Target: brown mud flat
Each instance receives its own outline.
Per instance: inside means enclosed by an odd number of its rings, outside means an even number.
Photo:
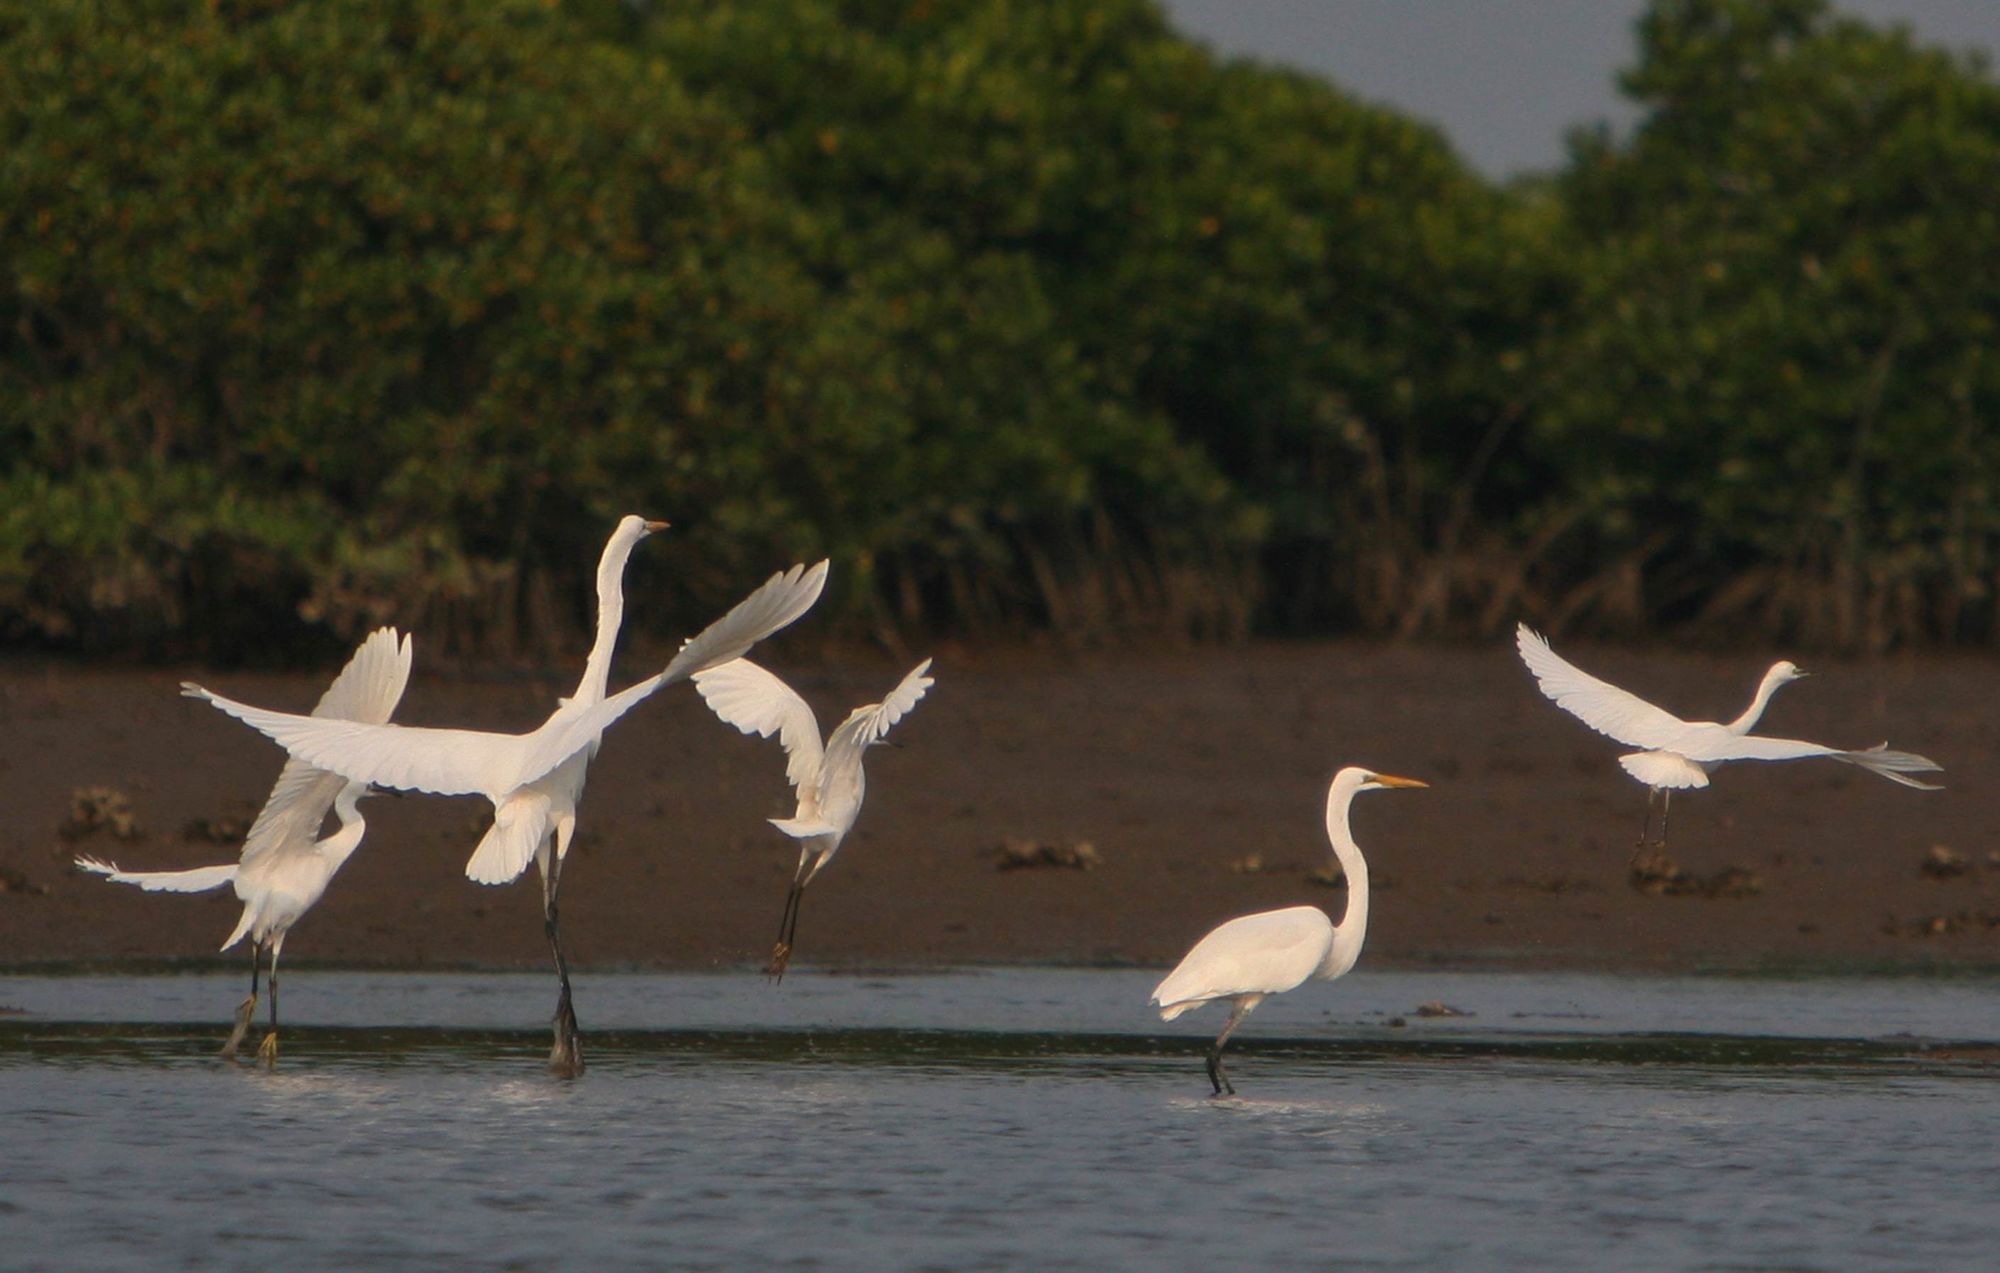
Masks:
[[[1168,965],[1213,923],[1246,911],[1310,901],[1339,911],[1321,819],[1326,781],[1344,763],[1427,779],[1432,791],[1367,793],[1354,810],[1377,887],[1365,960],[1369,965],[1662,970],[1882,970],[2000,966],[2000,660],[1961,654],[1805,662],[1820,675],[1780,692],[1763,730],[1856,748],[1885,740],[1942,762],[1947,791],[1918,793],[1834,762],[1731,766],[1674,804],[1670,856],[1696,888],[1642,891],[1627,880],[1645,795],[1615,764],[1621,750],[1543,700],[1509,648],[1269,642],[1240,648],[1080,654],[942,647],[932,694],[868,760],[869,797],[856,832],[806,895],[797,967],[828,970],[1005,962]],[[305,711],[336,667],[308,676],[139,670],[13,658],[0,669],[0,966],[205,959],[235,923],[234,896],[149,896],[72,871],[73,853],[104,855],[131,869],[170,869],[228,860],[234,849],[188,837],[197,824],[253,815],[281,764],[275,746],[175,689],[185,675],[257,704]],[[676,686],[614,727],[592,769],[562,895],[566,939],[582,967],[742,967],[767,957],[795,852],[763,819],[791,812],[777,745],[720,726],[688,688]],[[536,884],[481,888],[460,874],[490,815],[483,799],[372,799],[367,842],[288,942],[287,965],[544,967]],[[1741,710],[1770,658],[1557,644],[1583,666],[1685,715],[1727,720]],[[451,680],[424,676],[422,647],[399,721],[516,730],[537,724],[567,686],[561,679]],[[813,660],[769,655],[829,724],[892,686],[905,665],[874,654]],[[74,791],[99,786],[124,795],[139,834],[120,840],[109,826],[65,840]],[[1966,867],[1948,874],[1922,868],[1940,844]],[[1010,840],[1031,865],[1001,869]]]

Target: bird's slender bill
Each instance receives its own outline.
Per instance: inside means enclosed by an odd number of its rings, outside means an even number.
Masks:
[[[1405,777],[1378,774],[1373,777],[1375,782],[1385,787],[1402,788],[1428,788],[1429,784],[1423,781]]]

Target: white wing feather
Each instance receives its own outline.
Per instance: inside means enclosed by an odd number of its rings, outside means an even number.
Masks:
[[[916,705],[935,682],[927,673],[933,660],[927,658],[908,673],[903,679],[881,702],[858,709],[842,724],[849,730],[855,744],[864,746],[878,741]]]
[[[519,767],[533,736],[331,720],[254,708],[187,682],[182,693],[202,699],[274,740],[298,759],[351,780],[384,787],[444,795],[501,794],[527,780],[505,781]],[[496,779],[505,784],[494,790]]]
[[[1696,762],[1717,762],[1742,760],[1781,761],[1808,758],[1825,758],[1862,767],[1899,784],[1923,790],[1940,790],[1938,785],[1907,776],[1914,772],[1941,772],[1941,766],[1922,755],[1890,750],[1884,744],[1862,750],[1844,750],[1802,740],[1735,734],[1716,726],[1674,750]]]
[[[778,677],[748,659],[738,658],[695,674],[692,678],[701,697],[719,719],[746,734],[767,738],[776,735],[787,756],[787,781],[795,788],[817,781],[824,751],[817,721],[808,703]]]
[[[1239,917],[1225,922],[1201,939],[1155,990],[1150,1001],[1161,1008],[1163,1019],[1177,1016],[1176,1006],[1247,995],[1280,993],[1295,988],[1314,973],[1325,959],[1334,937],[1331,919],[1317,907],[1300,906]]]
[[[394,627],[383,627],[369,634],[320,699],[311,713],[315,717],[341,719],[370,723],[385,723],[402,699],[411,672],[413,656],[412,638],[399,635]]]
[[[318,702],[312,713],[315,718],[335,718],[367,723],[386,723],[405,691],[412,664],[412,640],[385,626],[367,637]],[[247,863],[289,846],[304,847],[316,841],[324,816],[348,779],[293,757],[288,759],[265,804],[245,838],[242,861]]]
[[[1836,756],[1842,754],[1839,749],[1801,740],[1753,735],[1737,735],[1719,726],[1709,730],[1691,731],[1670,749],[1676,753],[1696,762],[1718,762],[1745,760],[1777,761]]]
[[[182,693],[204,700],[272,738],[297,758],[357,782],[442,795],[483,794],[497,803],[510,792],[544,776],[580,750],[596,742],[608,726],[661,687],[744,653],[756,642],[796,620],[819,598],[829,565],[824,561],[809,569],[799,565],[778,574],[684,646],[663,672],[582,710],[563,709],[531,734],[512,734],[328,720],[254,708],[187,682]]]
[[[749,596],[686,643],[661,673],[638,683],[573,716],[547,740],[538,740],[529,762],[534,771],[526,781],[547,772],[583,746],[600,737],[606,728],[657,690],[745,654],[755,644],[799,619],[817,601],[825,585],[829,563],[823,560],[809,568],[799,564],[774,575]]]
[[[1554,653],[1545,639],[1522,624],[1517,626],[1517,647],[1521,658],[1536,678],[1543,693],[1561,707],[1597,731],[1626,744],[1650,749],[1673,748],[1689,723],[1632,694],[1584,672]]]
[[[853,825],[864,789],[861,765],[867,747],[883,738],[891,727],[917,704],[934,681],[926,674],[932,661],[927,658],[910,672],[883,701],[857,708],[831,734],[811,802],[801,801],[802,808],[810,807],[820,819],[844,829]],[[800,835],[800,831],[787,829],[787,834]]]
[[[136,886],[147,892],[166,892],[189,893],[209,891],[234,882],[239,868],[232,864],[166,872],[127,872],[108,862],[87,856],[80,856],[73,860],[78,868],[101,875],[114,882]]]

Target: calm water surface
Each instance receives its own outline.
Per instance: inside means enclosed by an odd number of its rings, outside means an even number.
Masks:
[[[286,980],[284,1055],[275,1073],[211,1057],[243,988],[236,976],[1,977],[0,1054],[0,1268],[1027,1269],[1991,1269],[2000,1265],[2000,983],[1980,979],[1783,981],[1365,973],[1265,1004],[1231,1046],[1239,1098],[1209,1100],[1199,1054],[1221,1017],[1211,1008],[1163,1028],[1142,1006],[1157,973],[1013,969],[912,976],[792,975],[778,988],[751,974],[586,976],[577,983],[591,1072],[574,1084],[541,1073],[552,987],[541,977],[296,973]],[[1423,1019],[1414,1009],[1436,999],[1471,1015]]]

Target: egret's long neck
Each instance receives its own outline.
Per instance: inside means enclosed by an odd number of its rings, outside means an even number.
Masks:
[[[1349,829],[1349,808],[1356,789],[1337,783],[1329,791],[1326,810],[1326,828],[1332,847],[1346,880],[1347,902],[1343,917],[1335,927],[1333,942],[1316,975],[1325,978],[1339,977],[1355,965],[1365,940],[1369,903],[1369,876],[1366,862]]]
[[[598,565],[596,581],[598,611],[595,638],[581,679],[570,701],[583,704],[594,704],[605,699],[613,654],[623,615],[622,575],[638,537],[622,533],[622,527],[606,544]]]
[[[1738,734],[1747,734],[1756,724],[1766,709],[1777,688],[1784,683],[1778,676],[1775,668],[1766,674],[1750,704],[1740,716],[1728,724],[1727,729]]]
[[[336,798],[335,812],[342,825],[335,833],[318,842],[317,849],[336,871],[359,846],[365,833],[366,823],[359,811],[357,801],[366,791],[366,784],[348,783]]]

